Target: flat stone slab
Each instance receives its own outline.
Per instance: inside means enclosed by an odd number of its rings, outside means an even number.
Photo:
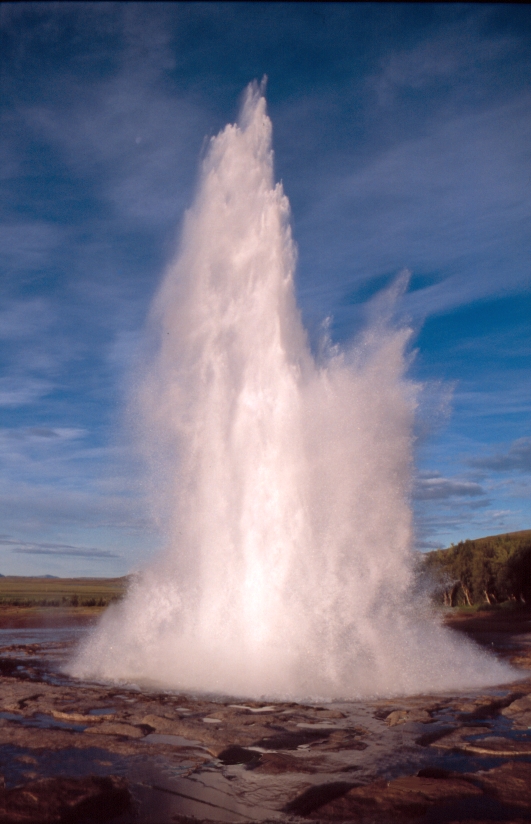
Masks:
[[[335,797],[322,803],[326,795],[326,784],[322,789],[321,796],[314,789],[313,796],[314,806],[312,810],[307,809],[312,800],[307,793],[291,804],[291,809],[305,810],[309,818],[324,821],[354,821],[360,824],[391,824],[395,822],[412,822],[425,820],[431,809],[438,808],[438,820],[449,821],[480,820],[475,816],[485,814],[489,821],[498,820],[492,816],[498,814],[507,822],[513,814],[516,820],[529,820],[529,811],[531,807],[531,763],[508,763],[488,771],[461,775],[446,773],[435,778],[424,775],[406,776],[388,782],[379,780],[362,787],[338,789]]]

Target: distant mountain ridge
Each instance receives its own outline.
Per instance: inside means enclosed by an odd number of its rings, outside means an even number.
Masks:
[[[472,606],[483,603],[491,605],[511,601],[525,603],[531,602],[531,529],[490,536],[472,540],[466,540],[445,549],[436,550],[425,554],[422,560],[424,570],[429,571],[439,582],[439,593],[443,603],[449,606],[464,604]]]

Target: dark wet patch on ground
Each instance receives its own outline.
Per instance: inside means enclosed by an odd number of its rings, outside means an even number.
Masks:
[[[223,764],[228,766],[230,765],[243,764],[250,765],[252,764],[257,766],[260,762],[261,758],[261,753],[255,750],[248,749],[237,745],[233,745],[226,748],[218,754],[218,760]]]
[[[316,731],[309,730],[297,731],[280,730],[276,734],[262,738],[255,742],[253,746],[269,750],[293,750],[303,745],[312,744],[318,741],[325,741],[331,734],[322,730]]]
[[[344,795],[356,785],[345,782],[329,782],[329,783],[317,785],[309,788],[287,804],[284,808],[284,812],[290,813],[294,813],[301,816],[306,816],[325,804]]]
[[[96,824],[114,820],[131,809],[131,795],[125,778],[87,776],[82,778],[50,778],[32,782],[23,787],[17,787],[10,789],[0,788],[0,821],[12,824],[24,824],[29,821],[34,821],[40,824]]]

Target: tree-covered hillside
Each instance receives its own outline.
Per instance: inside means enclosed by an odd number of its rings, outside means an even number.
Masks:
[[[440,583],[441,598],[446,605],[451,606],[462,604],[475,605],[483,603],[493,604],[509,601],[518,601],[524,603],[531,601],[531,530],[516,532],[463,541],[446,549],[440,549],[425,554],[423,561],[424,569],[430,572]]]

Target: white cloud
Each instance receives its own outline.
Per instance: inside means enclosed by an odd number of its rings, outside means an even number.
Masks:
[[[430,477],[419,477],[415,483],[414,498],[417,500],[442,500],[458,498],[463,498],[467,499],[472,498],[484,497],[486,493],[484,488],[478,483],[460,479],[442,477],[438,475],[434,475]]]

